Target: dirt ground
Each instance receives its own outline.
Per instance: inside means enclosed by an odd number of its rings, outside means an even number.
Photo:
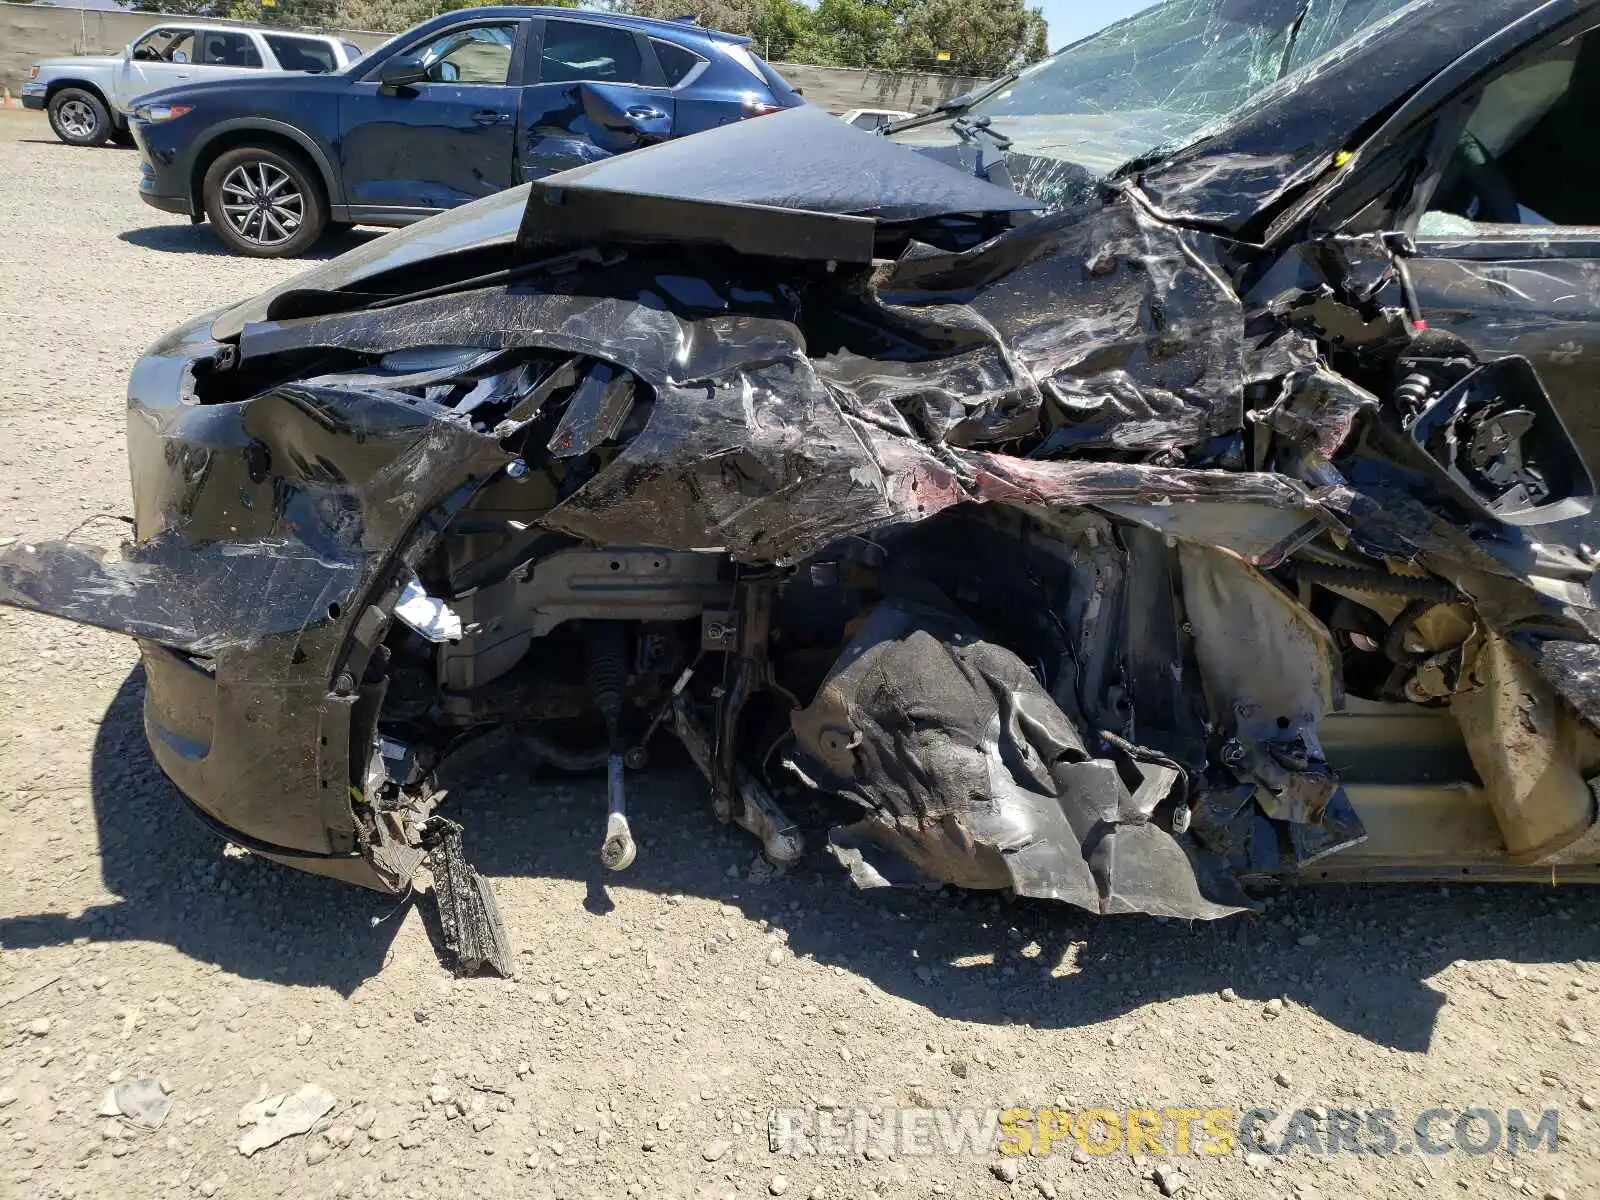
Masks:
[[[1523,887],[1321,889],[1277,897],[1261,914],[1211,925],[1091,917],[1072,909],[934,892],[861,895],[815,853],[787,878],[753,870],[754,841],[716,822],[695,779],[671,769],[634,789],[640,860],[625,876],[602,879],[596,857],[604,807],[596,788],[533,782],[514,764],[454,798],[470,854],[495,886],[522,964],[516,980],[454,979],[439,957],[431,903],[362,893],[226,850],[185,814],[143,745],[136,651],[122,639],[0,608],[0,1196],[753,1197],[1116,1197],[1599,1197],[1600,889]],[[132,151],[67,149],[33,116],[0,113],[0,541],[56,535],[90,516],[130,511],[122,432],[125,376],[143,347],[180,319],[268,287],[300,268],[225,256],[209,234],[140,204]],[[917,1154],[915,1145],[789,1158],[768,1148],[772,1108],[1003,1109],[1011,1106],[1396,1110],[1405,1149],[1413,1116],[1429,1108],[1560,1111],[1554,1151],[1475,1154],[1095,1155],[1064,1141],[1048,1156]],[[311,1131],[245,1158],[239,1151],[241,1106],[309,1084],[336,1101]],[[112,1083],[145,1077],[170,1089],[170,1111],[155,1131],[97,1114]]]

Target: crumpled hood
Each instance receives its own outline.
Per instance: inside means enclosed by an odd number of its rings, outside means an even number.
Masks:
[[[578,167],[533,184],[518,246],[528,257],[602,241],[711,244],[766,257],[865,262],[873,259],[875,224],[919,221],[959,214],[1021,213],[1039,208],[1038,202],[931,156],[858,129],[808,105]]]
[[[954,213],[1031,211],[1039,203],[919,151],[854,128],[812,106],[801,106],[566,171],[443,213],[363,245],[221,314],[212,325],[212,336],[223,341],[237,336],[244,325],[265,319],[272,299],[288,291],[341,290],[430,257],[520,240],[530,253],[547,253],[550,241],[638,240],[683,242],[747,234],[735,247],[748,253],[782,253],[793,241],[774,247],[775,240],[794,229],[784,214],[816,214],[807,228],[854,229],[853,246],[869,245],[874,223],[925,219]],[[837,257],[838,245],[819,239],[815,258]]]
[[[950,166],[912,148],[856,128],[814,106],[806,105],[570,169],[539,182],[534,195],[562,192],[592,196],[604,193],[622,193],[667,199],[753,205],[900,221],[923,219],[953,213],[1027,211],[1039,207],[1035,201]]]

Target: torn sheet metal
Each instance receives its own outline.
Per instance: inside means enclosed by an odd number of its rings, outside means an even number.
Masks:
[[[0,603],[52,614],[199,655],[212,656],[257,647],[275,637],[292,637],[327,620],[328,607],[348,603],[360,579],[360,563],[325,556],[296,541],[237,543],[201,556],[169,536],[105,554],[83,543],[19,543],[0,557]]]
[[[590,454],[617,435],[633,408],[636,382],[630,374],[604,362],[593,363],[569,399],[561,421],[549,441],[547,449],[555,458],[570,458]]]
[[[1158,806],[1171,801],[1183,774],[1168,768],[1091,756],[1073,725],[1019,659],[955,615],[905,600],[888,600],[868,617],[809,707],[795,714],[794,768],[812,785],[853,799],[866,813],[860,821],[830,832],[830,847],[860,884],[904,883],[909,873],[967,888],[1009,888],[1021,895],[1059,899],[1093,911],[1215,917],[1237,910],[1202,894],[1186,845],[1151,821]]]
[[[1219,756],[1241,784],[1253,785],[1260,811],[1290,828],[1297,863],[1306,864],[1364,841],[1366,836],[1318,739],[1317,726],[1325,714],[1344,707],[1335,644],[1329,631],[1300,605],[1247,565],[1230,556],[1187,544],[1180,549],[1185,610],[1193,631],[1195,655],[1212,710],[1212,724],[1224,741]]]

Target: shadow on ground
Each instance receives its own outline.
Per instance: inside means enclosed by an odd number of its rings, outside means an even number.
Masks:
[[[481,771],[453,790],[447,813],[464,824],[467,856],[489,878],[544,875],[584,881],[588,894],[570,919],[609,919],[611,886],[716,898],[786,931],[793,952],[847,969],[946,1018],[1053,1028],[1110,1020],[1151,1002],[1231,987],[1247,1000],[1283,996],[1376,1043],[1407,1051],[1427,1050],[1443,996],[1427,980],[1457,960],[1549,964],[1600,958],[1600,888],[1553,889],[1530,886],[1311,888],[1282,895],[1264,913],[1212,923],[1186,923],[1138,917],[1096,918],[1064,906],[941,890],[858,893],[832,863],[814,850],[790,876],[751,875],[757,848],[749,836],[715,821],[699,778],[679,761],[663,761],[646,776],[631,776],[630,812],[641,849],[627,876],[605,876],[597,861],[605,804],[600,780],[566,777],[532,779],[514,762]],[[76,936],[161,941],[240,975],[350,990],[382,967],[398,918],[373,927],[370,919],[394,913],[397,901],[257,860],[223,859],[216,838],[188,817],[147,753],[141,726],[142,672],[132,673],[102,722],[94,753],[93,796],[106,885],[123,900],[83,915],[43,914],[0,920],[0,943],[14,948],[61,944]],[[821,813],[796,812],[803,826],[814,831]],[[519,939],[518,912],[506,913],[514,945]],[[437,923],[428,911],[425,923],[438,946]]]
[[[196,960],[215,963],[238,975],[296,984],[322,984],[348,994],[380,969],[400,919],[396,917],[372,928],[371,919],[394,911],[397,899],[283,868],[263,860],[223,858],[220,840],[191,816],[150,755],[142,728],[144,675],[137,667],[123,683],[99,725],[91,765],[92,807],[99,837],[103,883],[120,900],[79,913],[45,913],[0,919],[0,944],[12,949],[69,943],[74,937],[168,943]]]
[[[69,145],[52,136],[32,138],[26,137],[16,139],[19,143],[50,146],[65,151],[72,151],[78,153],[91,153],[97,151],[137,151],[131,143],[125,144],[113,141],[109,141],[98,147],[85,147]]]
[[[202,224],[165,224],[124,231],[116,235],[120,241],[142,248],[167,253],[211,255],[237,257],[234,251],[223,245],[207,225]],[[325,260],[335,257],[382,235],[382,231],[367,229],[342,229],[327,233],[306,253],[298,257],[310,261]]]

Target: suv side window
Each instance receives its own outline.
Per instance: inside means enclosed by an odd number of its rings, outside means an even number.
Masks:
[[[338,66],[332,44],[318,39],[272,34],[265,34],[265,40],[281,68],[288,71],[312,73],[327,73],[336,70]]]
[[[667,86],[675,88],[690,81],[691,77],[697,76],[708,60],[677,44],[652,38],[651,43],[663,72]]]
[[[639,44],[631,31],[614,27],[561,20],[547,20],[545,24],[539,78],[540,82],[572,82],[589,81],[636,84],[644,83],[644,66]]]
[[[200,65],[219,66],[238,68],[263,68],[263,60],[250,35],[238,32],[211,30],[204,30],[199,33],[194,61]]]
[[[507,83],[517,28],[516,22],[501,24],[478,25],[450,30],[407,52],[422,59],[431,82],[503,85]]]
[[[155,29],[133,45],[131,57],[136,61],[147,62],[189,62],[193,59],[192,30],[174,28]],[[175,56],[181,54],[181,58]]]

